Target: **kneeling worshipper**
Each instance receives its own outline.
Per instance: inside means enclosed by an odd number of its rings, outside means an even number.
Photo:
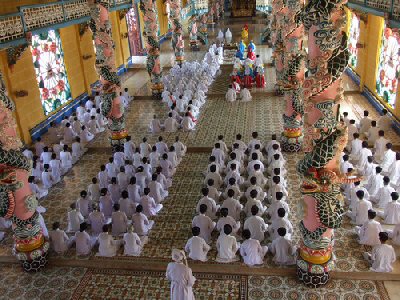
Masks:
[[[74,240],[71,238],[69,238],[65,231],[60,229],[60,223],[58,222],[54,222],[52,228],[53,229],[49,234],[51,245],[54,251],[59,254],[63,254],[69,249],[72,244]]]
[[[90,254],[92,249],[96,242],[96,238],[95,237],[91,237],[86,231],[88,227],[87,223],[85,222],[84,222],[80,224],[80,230],[77,232],[75,234],[76,254],[79,256],[85,256]]]
[[[292,265],[296,263],[296,247],[292,245],[291,241],[285,237],[286,233],[286,228],[280,228],[277,230],[279,237],[274,240],[268,247],[271,253],[274,255],[273,262],[279,265]]]
[[[240,94],[241,102],[250,102],[252,99],[252,97],[248,88],[245,88],[241,90]]]
[[[131,256],[139,256],[141,252],[142,248],[142,243],[137,233],[134,232],[134,228],[131,224],[128,228],[128,232],[124,234],[123,238],[124,248],[124,255]]]
[[[244,240],[240,248],[240,253],[243,258],[244,263],[249,266],[262,265],[263,263],[264,256],[265,256],[268,250],[268,246],[261,246],[259,240],[251,238],[251,233],[248,229],[244,229],[246,230],[243,230],[242,235]]]
[[[229,85],[228,91],[227,92],[225,96],[225,99],[229,102],[235,102],[237,97],[236,92],[235,88],[234,90],[232,86],[233,85]]]
[[[396,259],[396,255],[394,250],[392,246],[387,244],[386,243],[388,239],[388,233],[384,232],[379,232],[379,238],[380,244],[373,246],[372,253],[364,252],[363,255],[364,257],[371,265],[370,271],[381,272],[392,272],[393,268],[392,266]]]
[[[176,249],[172,249],[172,258],[174,262],[168,263],[166,274],[166,278],[171,282],[170,297],[171,300],[194,300],[193,288],[196,278],[192,275],[192,270],[188,267],[184,251]]]
[[[198,236],[200,235],[200,228],[196,226],[192,228],[192,232],[193,236],[187,242],[185,246],[185,250],[188,254],[190,259],[202,261],[204,262],[208,260],[207,258],[207,254],[208,252],[211,248],[202,237]]]
[[[383,223],[387,224],[391,224],[395,225],[400,223],[400,204],[397,200],[399,199],[399,193],[395,192],[391,192],[391,197],[392,201],[387,204],[385,208],[383,214],[382,212],[378,212],[378,216],[379,216],[384,219]]]
[[[363,245],[375,246],[380,244],[379,239],[379,232],[383,231],[380,223],[374,219],[376,216],[376,212],[370,209],[368,212],[368,221],[364,223],[361,227],[356,226],[355,230],[359,238],[358,242]]]
[[[217,253],[216,261],[219,262],[224,263],[228,263],[238,261],[239,259],[236,253],[239,250],[240,246],[237,242],[236,238],[235,237],[231,235],[232,231],[232,227],[228,224],[227,223],[224,227],[223,231],[219,236],[216,243]]]
[[[104,225],[103,228],[103,232],[99,235],[98,239],[99,245],[99,251],[97,255],[97,256],[101,256],[110,257],[116,256],[118,250],[122,243],[122,240],[115,240],[109,232],[111,228],[110,227],[112,226],[108,225]]]

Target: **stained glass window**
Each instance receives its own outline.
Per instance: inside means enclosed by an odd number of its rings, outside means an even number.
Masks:
[[[350,53],[349,65],[353,68],[356,68],[357,64],[357,52],[358,54],[357,44],[359,40],[360,32],[360,18],[356,15],[357,14],[351,13],[352,18],[351,21],[349,38],[348,42],[348,46]]]
[[[395,107],[396,98],[396,94],[398,86],[400,69],[400,34],[399,29],[392,29],[385,26],[383,33],[380,56],[379,60],[376,85],[376,90],[377,94],[383,98],[383,101],[393,108]]]
[[[56,30],[52,30],[32,36],[32,44],[31,49],[35,71],[40,93],[43,109],[46,115],[58,109],[68,101],[71,99],[71,93],[65,67],[59,32]]]
[[[144,51],[143,51],[140,34],[140,30],[138,20],[138,15],[137,8],[135,7],[129,10],[126,15],[127,26],[128,30],[128,37],[131,55],[131,56],[135,56],[143,54]]]

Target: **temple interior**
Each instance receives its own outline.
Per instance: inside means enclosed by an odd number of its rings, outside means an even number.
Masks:
[[[391,195],[400,192],[400,91],[400,4],[398,0],[259,0],[255,1],[217,0],[68,0],[62,1],[2,0],[0,7],[0,252],[0,299],[368,299],[400,299],[400,222],[386,222],[387,209],[381,203],[398,199],[383,199],[383,184],[372,194],[370,187],[374,177],[390,178]],[[257,264],[250,266],[243,257],[245,221],[256,216],[246,207],[250,164],[244,163],[238,200],[244,207],[235,221],[240,229],[232,234],[240,245],[231,261],[221,261],[220,239],[226,228],[211,230],[206,261],[192,259],[188,249],[183,264],[191,269],[196,280],[193,286],[183,287],[165,274],[175,248],[182,256],[192,233],[210,162],[220,135],[228,147],[223,164],[228,163],[237,138],[240,133],[246,148],[253,138],[260,140],[265,169],[260,205],[267,210],[260,220],[266,227],[258,244],[269,249]],[[103,255],[98,236],[90,216],[96,208],[105,213],[105,206],[89,187],[115,153],[124,153],[122,166],[135,165],[132,175],[139,181],[140,166],[135,166],[136,149],[145,137],[150,147],[160,142],[160,135],[169,149],[179,139],[186,151],[169,174],[165,175],[170,183],[148,217],[152,226],[147,233],[137,234],[141,244],[137,253],[127,255],[125,235],[139,227],[129,214],[122,232],[114,233],[114,217],[104,218],[115,252],[111,255]],[[277,235],[270,207],[274,205],[275,177],[285,180],[286,219],[293,227],[290,235],[293,263],[279,263],[272,249]],[[385,115],[389,121],[384,136],[396,158],[385,167],[386,151],[380,156],[368,130],[361,134],[365,110],[373,122]],[[367,224],[371,210],[380,225],[378,244],[360,243],[365,222],[359,223],[358,194],[354,192],[360,184],[370,195],[369,208],[362,217]],[[397,258],[386,271],[375,270],[370,259],[380,242],[391,246]],[[355,155],[350,126],[354,127],[371,152],[373,173],[367,177],[360,153]],[[273,163],[267,146],[275,134],[280,145],[282,164],[280,176],[274,176]],[[78,254],[76,232],[82,232],[83,222],[93,247],[84,255]],[[214,199],[218,207],[213,219],[218,225],[227,191],[228,175],[216,189],[223,194]],[[61,159],[61,168],[57,175],[53,163],[73,145],[70,166]],[[64,231],[68,241],[63,251],[56,250],[54,231]],[[192,80],[191,90],[173,93],[180,76],[187,82]],[[122,179],[112,210],[122,210]],[[176,130],[167,130],[167,118],[183,120]],[[83,213],[76,229],[71,228],[72,211]],[[172,293],[173,283],[191,292],[185,296]],[[146,193],[145,187],[138,202],[129,196],[132,214]],[[65,126],[68,121],[78,133],[67,139]],[[82,208],[81,191],[88,191],[90,205]],[[341,172],[344,156],[350,157],[351,167]],[[74,154],[75,136],[80,137],[80,154]],[[125,149],[130,137],[135,146],[129,156]],[[157,132],[153,118],[158,118],[165,127]],[[179,109],[182,94],[192,102]],[[51,182],[48,186],[43,174],[48,172],[50,162]],[[55,158],[41,156],[47,146]],[[251,145],[243,154],[251,161]],[[155,167],[146,182],[154,181]],[[245,90],[252,95],[244,101]],[[382,175],[375,169],[381,165]]]

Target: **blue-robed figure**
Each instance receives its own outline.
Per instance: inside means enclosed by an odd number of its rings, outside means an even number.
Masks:
[[[252,50],[255,54],[256,48],[256,47],[253,41],[254,40],[251,40],[248,46],[248,49],[251,49],[251,52]]]
[[[243,41],[242,39],[239,45],[239,50],[242,52],[243,56],[246,49],[246,45]]]
[[[238,48],[236,53],[235,57],[240,58],[238,59],[243,60],[244,59],[243,52],[241,52],[240,48]]]

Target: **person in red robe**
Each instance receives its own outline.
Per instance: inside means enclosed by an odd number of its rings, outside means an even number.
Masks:
[[[250,49],[248,49],[247,58],[251,59],[251,60],[255,61],[256,57],[255,53]]]
[[[256,86],[257,88],[261,88],[265,87],[265,82],[264,69],[262,67],[258,67],[256,78]]]

